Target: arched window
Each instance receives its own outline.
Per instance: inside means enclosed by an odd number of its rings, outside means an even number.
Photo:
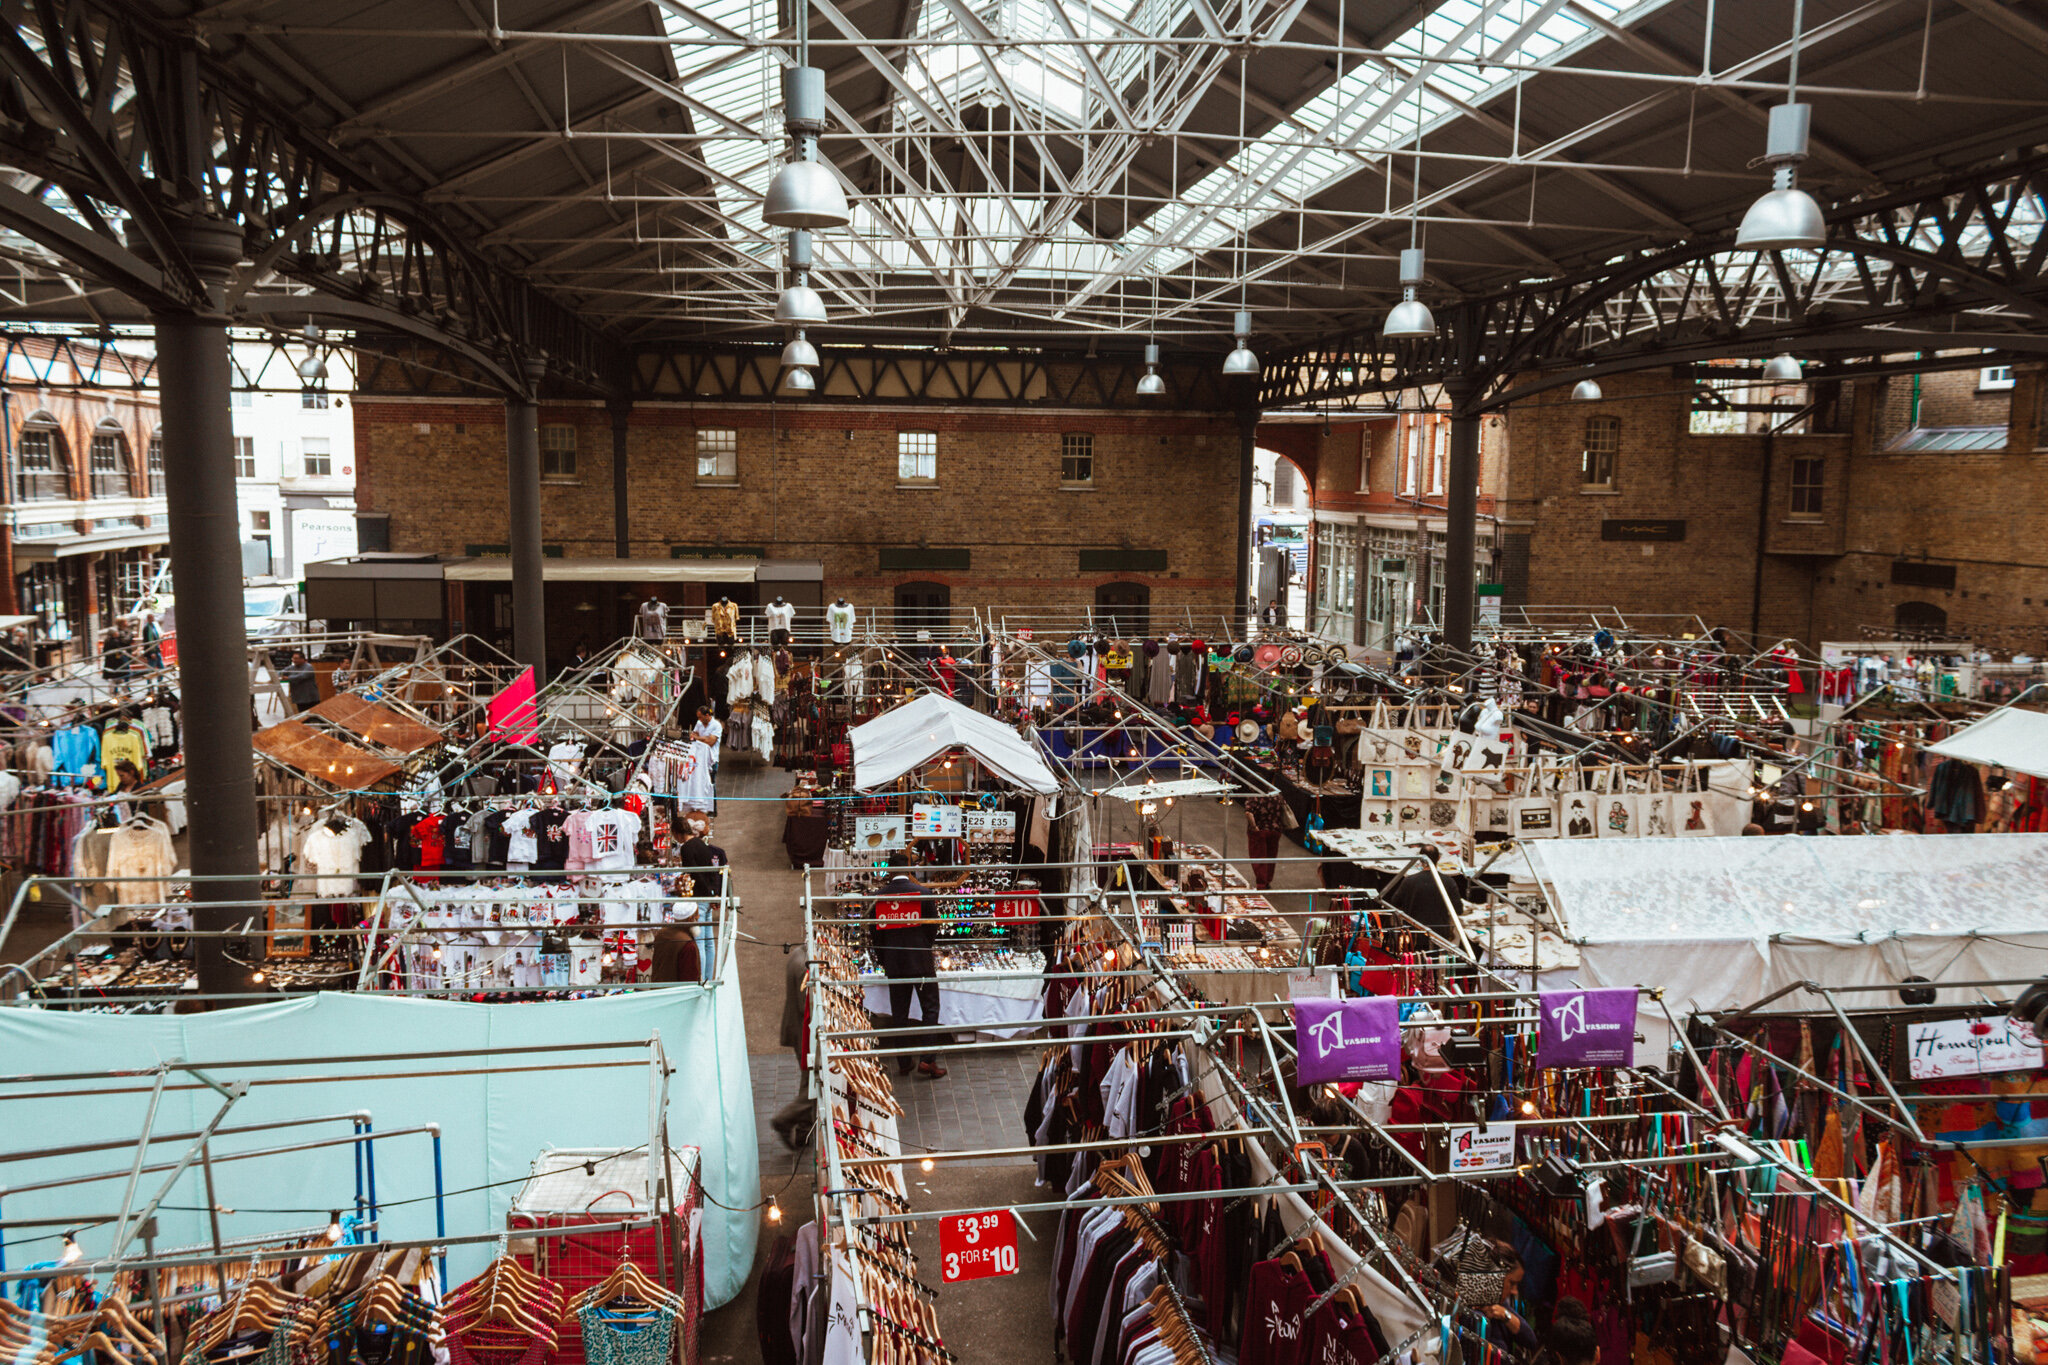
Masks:
[[[72,498],[68,451],[62,432],[50,414],[39,412],[29,418],[23,427],[18,444],[16,497],[18,502],[63,501]]]
[[[1150,588],[1146,585],[1127,582],[1111,582],[1098,585],[1095,591],[1096,625],[1111,635],[1125,638],[1149,634],[1149,610]],[[1282,461],[1280,467],[1293,468]]]
[[[148,482],[148,497],[159,498],[165,496],[165,473],[163,443],[161,434],[153,434],[148,443],[146,455]]]
[[[1907,638],[1941,636],[1947,632],[1948,620],[1946,610],[1930,603],[1919,601],[1910,601],[1897,604],[1895,608],[1895,630]]]
[[[117,424],[104,420],[95,431],[90,445],[89,468],[91,479],[91,496],[95,498],[117,498],[133,496],[133,481],[125,436]]]
[[[1598,489],[1609,489],[1615,486],[1619,451],[1619,419],[1611,416],[1594,416],[1586,419],[1582,457],[1582,487]]]

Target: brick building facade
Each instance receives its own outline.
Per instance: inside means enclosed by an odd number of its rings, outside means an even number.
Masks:
[[[826,596],[843,593],[865,612],[1071,609],[1097,603],[1146,606],[1155,617],[1228,614],[1235,599],[1240,431],[1232,414],[878,406],[715,405],[649,402],[632,407],[627,424],[628,560],[722,557],[821,561]],[[486,400],[362,396],[356,403],[357,499],[368,546],[453,555],[502,555],[507,539],[504,406]],[[548,554],[574,559],[615,557],[612,416],[601,403],[542,404],[542,535]],[[602,636],[614,619],[609,599],[591,602],[604,615],[560,616],[550,596],[550,635]],[[493,635],[498,623],[466,619],[467,628]],[[681,590],[664,594],[678,606],[699,604]]]
[[[1946,634],[2004,653],[2048,651],[2048,554],[2042,551],[2048,470],[2041,459],[2043,375],[2023,367],[2017,372],[1972,368],[1787,389],[1781,413],[1698,412],[1690,377],[1666,369],[1602,378],[1603,401],[1577,404],[1560,388],[1514,406],[1507,421],[1514,454],[1501,514],[1503,575],[1510,603],[1610,607],[1631,617],[1680,616],[1805,642]],[[1765,428],[1794,418],[1811,401],[1812,411],[1776,435]],[[1761,389],[1734,395],[1763,400]]]
[[[25,642],[38,663],[88,651],[118,613],[130,611],[154,579],[167,543],[158,407],[153,393],[122,389],[82,390],[68,386],[92,381],[70,350],[54,340],[17,339],[0,394],[0,412],[4,412],[4,508],[0,508],[0,614],[33,616]],[[105,369],[143,361],[107,350],[95,362]]]

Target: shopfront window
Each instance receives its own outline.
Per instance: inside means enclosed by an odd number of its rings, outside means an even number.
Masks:
[[[38,562],[16,578],[22,612],[38,617],[37,635],[42,639],[61,642],[73,639],[79,597],[68,560]]]
[[[1357,569],[1359,528],[1352,525],[1317,523],[1316,528],[1315,587],[1313,631],[1319,635],[1345,641],[1353,639],[1357,596]]]
[[[90,446],[89,467],[91,478],[91,493],[94,498],[115,498],[132,496],[133,490],[125,437],[118,428],[103,424],[93,435]]]
[[[20,434],[17,462],[17,502],[69,500],[71,496],[68,454],[61,431],[47,418],[32,418]]]

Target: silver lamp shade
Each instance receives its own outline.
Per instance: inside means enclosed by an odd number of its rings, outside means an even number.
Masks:
[[[1417,299],[1411,297],[1405,299],[1391,310],[1382,330],[1383,337],[1400,339],[1433,337],[1437,329],[1431,310]]]
[[[1577,382],[1572,391],[1572,400],[1579,402],[1593,402],[1602,400],[1603,392],[1600,386],[1595,380],[1588,378]]]
[[[1261,367],[1257,356],[1245,346],[1239,345],[1226,356],[1222,366],[1222,374],[1229,376],[1255,376],[1260,373]]]
[[[808,369],[796,367],[786,370],[783,376],[781,386],[783,392],[801,396],[808,395],[816,389],[816,380]]]
[[[1799,382],[1803,376],[1802,362],[1788,353],[1776,356],[1768,361],[1763,371],[1764,381],[1776,383],[1786,383]]]
[[[1165,394],[1165,386],[1162,377],[1149,369],[1147,373],[1138,380],[1135,391],[1140,397],[1156,397]],[[1256,370],[1256,359],[1254,358],[1254,367]]]
[[[308,384],[324,381],[329,377],[328,367],[323,357],[318,352],[311,354],[298,365],[297,369],[301,380]]]
[[[850,211],[841,185],[830,170],[812,160],[794,160],[783,165],[769,185],[763,204],[763,218],[770,224],[782,227],[811,229],[844,227],[850,220]]]
[[[786,345],[780,359],[781,366],[785,368],[816,368],[821,362],[816,348],[805,338],[803,331],[799,329],[792,340]]]
[[[797,282],[785,288],[778,299],[775,312],[775,322],[787,326],[803,326],[809,324],[823,324],[828,320],[822,297],[805,283]]]
[[[1810,194],[1794,186],[1768,190],[1748,210],[1738,230],[1735,244],[1739,249],[1762,251],[1802,248],[1817,249],[1826,243],[1826,226],[1820,207]]]

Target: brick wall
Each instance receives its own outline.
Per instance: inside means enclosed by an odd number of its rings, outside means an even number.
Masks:
[[[1911,376],[1847,385],[1836,407],[1841,434],[1780,435],[1770,443],[1768,496],[1759,502],[1767,462],[1763,436],[1689,436],[1686,379],[1664,370],[1603,378],[1603,402],[1576,404],[1559,388],[1515,406],[1508,422],[1514,455],[1503,513],[1509,534],[1529,536],[1526,581],[1517,598],[1528,603],[1612,606],[1629,615],[1698,614],[1708,624],[1748,629],[1753,613],[1761,634],[1817,642],[1889,632],[1900,603],[1923,602],[1947,612],[1951,630],[1995,649],[2044,651],[2048,640],[2048,472],[2034,448],[2039,373],[2023,371],[2013,392],[1979,392],[1973,369],[1921,377],[1921,423],[1928,426],[2010,424],[2008,448],[1990,452],[1892,454],[1885,431],[1911,393]],[[1587,492],[1579,476],[1586,420],[1614,416],[1621,422],[1621,453],[1613,492]],[[1633,543],[1602,540],[1603,521],[1685,520],[1683,543]],[[1791,480],[1798,460],[1820,461],[1821,510],[1794,512]],[[1953,590],[1893,584],[1894,562],[1955,570]]]
[[[1153,606],[1191,605],[1226,611],[1235,598],[1238,435],[1234,418],[1196,415],[754,407],[643,404],[631,411],[628,433],[631,557],[666,560],[675,545],[761,547],[773,558],[819,558],[827,588],[874,605],[891,601],[897,583],[928,580],[952,587],[954,605],[1037,606],[1089,603],[1102,582],[1137,582],[1151,588]],[[355,405],[359,510],[389,515],[392,550],[463,553],[465,546],[507,541],[504,412],[499,403],[363,398]],[[576,427],[577,476],[542,487],[543,539],[570,557],[610,557],[614,552],[610,416],[601,405],[542,405],[539,422]],[[695,476],[698,428],[729,428],[737,433],[737,480],[731,487],[700,484]],[[898,486],[897,434],[908,429],[938,433],[938,478],[933,487]],[[967,571],[882,571],[881,547],[965,548],[972,557]],[[1081,573],[1081,549],[1165,551],[1167,568],[1160,572]],[[1093,435],[1094,479],[1085,490],[1061,487],[1061,436],[1070,431]]]

